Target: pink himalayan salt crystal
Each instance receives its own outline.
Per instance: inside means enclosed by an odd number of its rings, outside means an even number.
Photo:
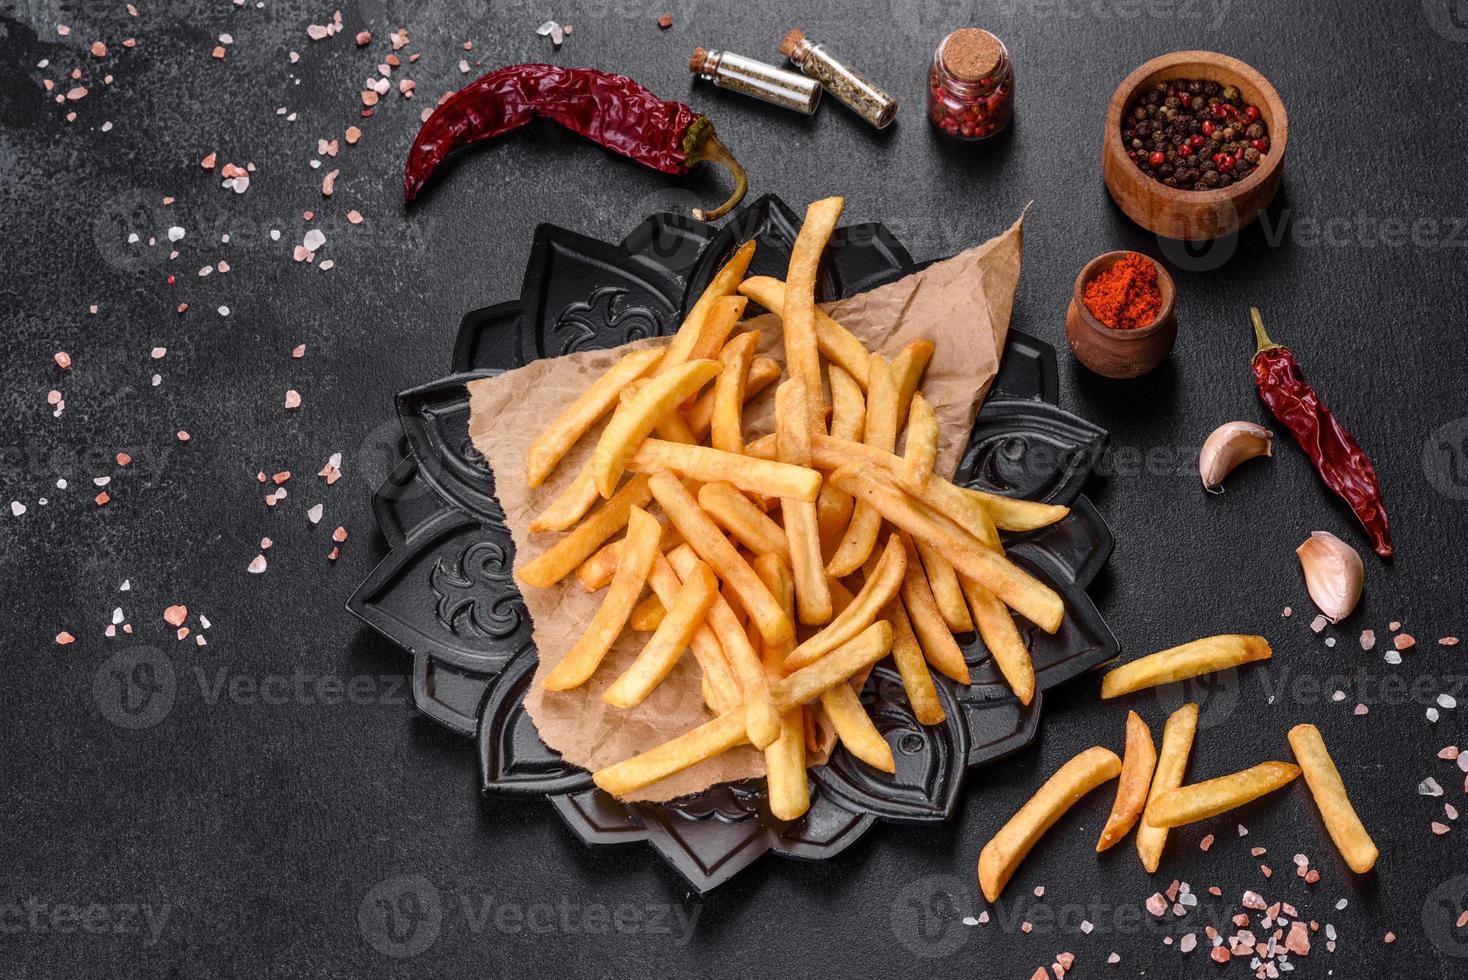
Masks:
[[[183,605],[171,605],[165,609],[163,617],[167,623],[172,626],[177,627],[181,626],[187,618],[188,612],[187,607]]]
[[[1359,641],[1362,649],[1368,651],[1374,648],[1376,642],[1376,638],[1373,630],[1366,629],[1361,632]]]
[[[1460,639],[1456,636],[1446,636],[1438,639],[1438,645],[1446,647],[1452,647],[1458,645]]]
[[[1246,908],[1256,910],[1264,910],[1267,906],[1262,897],[1257,893],[1251,890],[1246,890],[1243,894],[1241,901],[1241,905]]]
[[[1407,650],[1415,646],[1415,638],[1409,634],[1401,633],[1393,638],[1393,644],[1396,650],[1401,651]]]
[[[1203,838],[1200,842],[1200,850],[1206,852],[1209,850],[1215,841],[1215,836],[1210,833]]]
[[[284,407],[288,410],[295,410],[299,408],[302,400],[300,394],[294,389],[289,389],[286,393],[284,399]]]
[[[56,645],[65,646],[74,642],[75,638],[70,632],[63,630],[56,635],[55,639]]]
[[[1285,939],[1285,947],[1293,954],[1302,956],[1308,954],[1310,950],[1310,944],[1307,926],[1302,922],[1297,920],[1292,923]]]
[[[59,351],[54,354],[54,361],[61,370],[69,370],[73,362],[71,356],[66,351]]]
[[[1159,893],[1155,893],[1147,899],[1145,905],[1148,911],[1155,916],[1162,916],[1167,909],[1168,903],[1164,897]]]
[[[252,574],[261,574],[267,569],[267,562],[263,554],[259,554],[247,565],[247,571]]]

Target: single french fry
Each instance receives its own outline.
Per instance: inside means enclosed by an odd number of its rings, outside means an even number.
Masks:
[[[1172,713],[1165,725],[1162,742],[1147,798],[1149,802],[1182,785],[1197,727],[1198,707],[1195,703],[1187,703]],[[1136,845],[1141,862],[1149,874],[1157,872],[1168,834],[1167,829],[1151,826],[1144,821],[1137,826]]]
[[[615,413],[603,431],[587,465],[599,492],[604,497],[610,498],[635,451],[663,417],[676,409],[683,400],[695,393],[719,373],[718,361],[705,359],[688,362],[659,374],[644,384],[632,399],[624,404],[621,411]]]
[[[936,463],[938,443],[938,424],[935,412],[921,392],[915,392],[912,398],[908,418],[906,438],[903,457],[904,461],[903,473],[899,478],[904,485],[919,493],[925,488]]]
[[[723,296],[713,304],[708,318],[690,355],[690,360],[703,359],[717,359],[729,336],[744,313],[748,300],[742,295]]]
[[[958,577],[953,567],[937,548],[923,540],[914,540],[939,610],[950,631],[954,633],[970,632],[974,627]]]
[[[808,208],[804,220],[792,247],[781,314],[786,363],[791,379],[798,381],[807,403],[810,431],[825,431],[825,418],[820,371],[820,359],[816,330],[815,291],[820,260],[844,207],[844,198],[831,197],[813,202]]]
[[[633,609],[628,622],[628,628],[636,632],[652,632],[658,629],[666,616],[667,610],[658,595],[654,594],[643,597]]]
[[[790,674],[773,686],[772,697],[777,707],[782,710],[812,701],[824,691],[843,683],[870,667],[890,652],[893,636],[892,625],[884,620],[879,620],[848,642],[814,663]]]
[[[828,369],[829,383],[832,399],[831,434],[838,438],[860,440],[865,423],[865,400],[862,390],[849,373],[833,363]],[[854,500],[850,495],[827,483],[823,484],[817,503],[817,520],[821,538],[823,555],[833,556],[854,509]]]
[[[1012,532],[1025,532],[1052,525],[1069,514],[1070,509],[1065,506],[1002,496],[971,488],[954,488],[960,490],[986,510],[999,529]]]
[[[907,419],[911,402],[918,389],[923,373],[935,350],[934,342],[926,340],[915,340],[908,343],[891,362],[891,369],[898,391],[895,407],[895,418]]]
[[[731,483],[720,481],[705,485],[698,493],[698,502],[713,520],[735,538],[741,545],[754,554],[777,553],[783,559],[788,558],[788,546],[784,529]]]
[[[689,645],[703,675],[702,690],[707,706],[717,714],[732,710],[742,703],[742,692],[724,651],[712,627],[706,621],[694,633]],[[665,608],[675,602],[682,583],[668,556],[660,553],[654,559],[648,581],[661,605]],[[689,548],[687,567],[691,573],[696,564],[701,564]]]
[[[684,319],[657,368],[659,374],[677,367],[692,359],[691,355],[704,332],[710,314],[718,301],[733,294],[746,273],[755,253],[756,243],[752,240],[744,243],[716,274]]]
[[[771,461],[779,461],[777,433],[770,433],[747,443],[745,449],[745,455],[750,458]]]
[[[744,389],[744,405],[748,404],[751,400],[780,378],[782,372],[779,363],[771,358],[756,356],[751,364]],[[684,414],[690,428],[697,440],[701,440],[711,429],[716,388],[707,390],[698,396]]]
[[[714,448],[733,453],[743,454],[742,415],[745,391],[756,348],[760,339],[760,331],[748,331],[731,340],[719,356],[721,370],[714,387],[714,405],[711,420],[710,440]]]
[[[597,591],[609,584],[616,568],[617,553],[622,541],[618,540],[604,545],[578,566],[575,575],[585,591]],[[663,524],[659,547],[660,552],[666,552],[681,542],[681,537],[671,524]]]
[[[1019,865],[1039,840],[1065,812],[1089,792],[1119,774],[1122,762],[1113,751],[1100,746],[1094,746],[1078,754],[1063,765],[982,849],[978,864],[978,879],[986,900],[995,902]]]
[[[691,642],[694,632],[703,624],[708,611],[718,594],[718,582],[706,564],[700,562],[684,581],[657,629],[634,661],[603,693],[603,701],[616,707],[629,708],[641,703],[671,672]]]
[[[589,679],[625,626],[627,618],[645,583],[657,551],[660,528],[656,520],[641,507],[633,507],[628,518],[628,533],[623,545],[617,571],[600,607],[577,642],[544,678],[546,690],[563,691],[579,686]]]
[[[820,704],[836,731],[838,739],[854,757],[880,771],[890,773],[895,772],[895,763],[890,747],[862,706],[859,696],[849,684],[843,683],[834,686],[820,695]]]
[[[815,328],[819,352],[829,360],[843,369],[865,390],[867,383],[868,350],[855,336],[817,307],[815,315]],[[738,285],[740,292],[773,313],[783,316],[786,290],[785,283],[775,278],[755,276],[746,279]]]
[[[1008,608],[990,591],[972,580],[960,576],[960,585],[968,600],[977,632],[1005,680],[1022,704],[1028,705],[1032,701],[1036,684],[1033,662],[1023,638]]]
[[[576,442],[591,429],[602,416],[616,407],[621,391],[629,384],[649,372],[664,354],[660,349],[646,349],[627,354],[621,358],[566,407],[534,441],[527,452],[527,483],[531,488],[539,486]]]
[[[971,675],[963,654],[948,628],[936,603],[911,538],[904,536],[903,542],[907,556],[906,568],[901,590],[902,600],[914,631],[930,665],[959,684],[970,684]]]
[[[533,533],[567,530],[576,525],[601,498],[589,469],[585,466],[576,476],[551,502],[543,511],[532,519],[528,529]]]
[[[913,535],[938,546],[961,577],[968,577],[992,592],[1006,604],[1049,633],[1057,631],[1064,614],[1064,603],[1058,594],[1004,557],[985,547],[960,527],[905,493],[891,478],[869,467],[849,465],[840,467],[830,475],[830,480],[840,488],[871,504],[889,521]]]
[[[855,597],[825,628],[797,646],[784,663],[785,670],[792,671],[809,665],[850,640],[871,625],[898,594],[908,570],[909,558],[896,534],[890,536],[878,562]]]
[[[646,438],[627,462],[627,469],[639,473],[672,472],[701,483],[724,481],[751,493],[814,502],[819,494],[821,474],[810,468],[752,458],[704,446],[688,445]]]
[[[1290,763],[1270,761],[1227,775],[1174,789],[1148,802],[1142,819],[1151,826],[1169,829],[1206,819],[1245,804],[1284,786],[1299,776],[1301,769]]]
[[[897,390],[895,381],[885,359],[874,353],[870,358],[863,442],[868,447],[889,453],[894,448],[897,432]],[[843,577],[852,573],[864,563],[874,547],[881,527],[882,515],[871,502],[858,498],[849,524],[827,568],[828,573],[836,577]]]
[[[1331,838],[1350,869],[1357,874],[1366,874],[1376,865],[1378,849],[1365,829],[1349,799],[1344,783],[1317,727],[1309,723],[1294,726],[1288,733],[1288,740]]]
[[[832,615],[832,605],[823,565],[817,512],[814,501],[807,502],[781,495],[781,509],[787,548],[795,584],[798,618],[805,625],[818,625],[828,622]],[[793,378],[780,386],[776,393],[776,422],[777,450],[784,463],[805,467],[809,461],[809,427],[806,409],[808,404],[801,381]]]
[[[1113,698],[1139,690],[1271,658],[1273,649],[1263,636],[1229,634],[1204,638],[1151,654],[1109,671],[1102,677],[1101,694],[1102,699]]]
[[[946,715],[939,699],[934,681],[929,670],[920,644],[900,601],[893,601],[884,612],[883,617],[892,623],[894,630],[892,656],[899,673],[915,719],[922,725],[938,725],[945,720]]]
[[[806,751],[803,707],[789,709],[781,714],[781,732],[779,738],[764,750],[770,811],[779,819],[794,820],[807,811],[810,803],[806,764]],[[789,617],[795,616],[795,597],[794,580],[787,564],[777,553],[767,552],[757,556],[753,564],[756,572]],[[762,644],[761,660],[772,683],[783,677],[780,664],[793,646],[793,637],[778,644]]]
[[[548,588],[572,572],[604,543],[626,525],[632,509],[646,505],[652,498],[647,477],[638,476],[627,482],[614,496],[576,528],[545,551],[516,569],[516,575],[523,583],[538,588]]]
[[[1130,831],[1140,817],[1146,802],[1157,760],[1156,748],[1149,727],[1135,711],[1129,711],[1126,724],[1125,748],[1115,802],[1096,846],[1096,851],[1100,853],[1115,845]]]

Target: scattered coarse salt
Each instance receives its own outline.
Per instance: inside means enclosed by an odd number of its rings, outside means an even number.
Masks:
[[[347,217],[350,224],[360,224],[364,220],[362,214],[357,210],[353,209],[348,212]]]
[[[1283,618],[1290,618],[1293,614],[1292,607],[1286,605],[1283,609],[1281,614]]]
[[[219,315],[227,317],[230,313],[229,307],[225,305],[222,305],[218,307],[217,311]]]
[[[333,531],[332,538],[334,542],[341,543],[347,541],[348,533],[344,527],[339,526]],[[1043,894],[1043,886],[1036,891],[1036,897],[1041,897]]]
[[[1196,948],[1197,942],[1196,934],[1190,932],[1184,935],[1179,942],[1179,947],[1180,951],[1186,954],[1191,952]]]
[[[1458,759],[1460,755],[1460,751],[1458,747],[1450,745],[1439,750],[1437,757],[1442,760],[1451,761]]]
[[[247,571],[252,574],[260,574],[266,571],[267,565],[267,561],[263,554],[257,554],[257,556],[251,561],[247,567]]]
[[[1210,849],[1215,841],[1215,836],[1211,833],[1205,836],[1200,842],[1200,850],[1206,852]]]
[[[372,40],[372,34],[366,30],[358,32],[355,38],[356,44],[359,46],[365,46],[370,44]]]
[[[1330,622],[1324,615],[1317,615],[1312,621],[1310,625],[1310,629],[1317,634],[1321,633]]]
[[[1393,644],[1397,651],[1405,651],[1415,646],[1415,638],[1409,634],[1401,633],[1393,638]]]
[[[1445,709],[1453,709],[1457,707],[1457,702],[1455,698],[1447,693],[1440,693],[1436,699],[1439,706]]]
[[[178,441],[186,443],[191,440],[191,434],[186,430],[179,430],[176,435]]]
[[[109,492],[103,491],[94,496],[94,502],[96,506],[104,506],[111,501]]]
[[[1438,821],[1433,821],[1431,825],[1431,829],[1434,834],[1440,836],[1447,834],[1451,828],[1448,825]]]
[[[179,226],[171,226],[167,232],[167,237],[170,242],[177,242],[183,239],[186,234],[185,229]]]
[[[1402,659],[1400,653],[1395,650],[1388,650],[1383,657],[1384,661],[1389,664],[1398,665],[1402,663]]]
[[[1363,716],[1369,713],[1369,708],[1364,704],[1358,703],[1355,707],[1353,713],[1356,716]]]
[[[1425,714],[1427,720],[1435,724],[1440,720],[1440,713],[1437,707],[1433,706],[1427,708]]]
[[[1366,629],[1361,632],[1359,641],[1362,650],[1370,651],[1374,648],[1376,641],[1374,630]]]
[[[1384,934],[1383,940],[1385,943],[1390,944],[1395,942],[1396,936],[1394,932],[1389,931]]]
[[[1159,893],[1155,893],[1146,899],[1145,906],[1152,915],[1160,917],[1165,914],[1168,907],[1168,901]]]
[[[62,646],[69,645],[75,641],[75,637],[69,632],[63,630],[56,635],[55,640],[56,644]]]
[[[58,351],[53,356],[54,361],[59,368],[64,371],[70,369],[73,362],[71,356],[66,351]]]
[[[1456,636],[1446,636],[1438,639],[1438,645],[1446,647],[1451,647],[1459,644],[1459,638]]]
[[[1434,778],[1429,776],[1420,783],[1417,788],[1417,792],[1421,795],[1431,797],[1439,797],[1443,795],[1443,790],[1441,786]]]
[[[313,228],[306,233],[303,239],[303,246],[309,251],[313,252],[317,251],[326,243],[326,235],[318,229]]]
[[[1389,624],[1389,629],[1394,632],[1400,630],[1402,625],[1399,621],[1391,621]]]
[[[167,348],[160,346],[156,346],[151,349],[150,356],[154,359],[161,359],[166,356]]]
[[[295,410],[300,407],[302,400],[300,394],[294,389],[288,389],[284,397],[284,406],[286,410]]]
[[[312,506],[307,512],[308,520],[313,524],[319,523],[323,515],[324,506],[318,503]]]
[[[354,145],[361,139],[361,132],[360,128],[354,125],[347,128],[345,132],[345,140],[350,145]]]
[[[292,357],[298,359],[303,357],[306,352],[306,344],[301,344],[293,348],[291,354]]]
[[[1108,965],[1115,965],[1120,962],[1121,958],[1115,951],[1109,953],[1107,960]]]
[[[13,516],[18,517],[24,515],[27,511],[27,507],[19,501],[11,501],[10,508]]]
[[[164,610],[163,617],[167,623],[172,626],[177,627],[183,624],[187,618],[188,612],[187,607],[183,605],[171,605]]]

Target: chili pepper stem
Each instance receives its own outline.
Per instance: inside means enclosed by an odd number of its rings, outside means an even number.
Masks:
[[[710,121],[705,116],[694,122],[689,128],[685,140],[686,163],[690,166],[702,162],[716,163],[729,170],[735,181],[734,191],[726,201],[712,210],[693,209],[693,217],[698,220],[713,221],[730,212],[744,197],[748,188],[747,176],[742,166],[729,150],[719,140]]]
[[[1262,315],[1258,308],[1251,307],[1250,311],[1257,344],[1256,355],[1263,351],[1282,347],[1283,345],[1273,342],[1266,332],[1262,319]]]

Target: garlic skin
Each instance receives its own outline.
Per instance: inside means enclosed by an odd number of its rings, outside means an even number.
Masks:
[[[1301,562],[1308,593],[1323,615],[1337,623],[1351,614],[1362,595],[1364,573],[1362,559],[1354,549],[1336,536],[1328,532],[1316,531],[1295,551]]]
[[[1268,429],[1252,422],[1234,421],[1219,426],[1207,437],[1200,451],[1199,468],[1203,486],[1209,493],[1223,493],[1221,483],[1231,471],[1244,461],[1260,456],[1272,456],[1273,433]]]

